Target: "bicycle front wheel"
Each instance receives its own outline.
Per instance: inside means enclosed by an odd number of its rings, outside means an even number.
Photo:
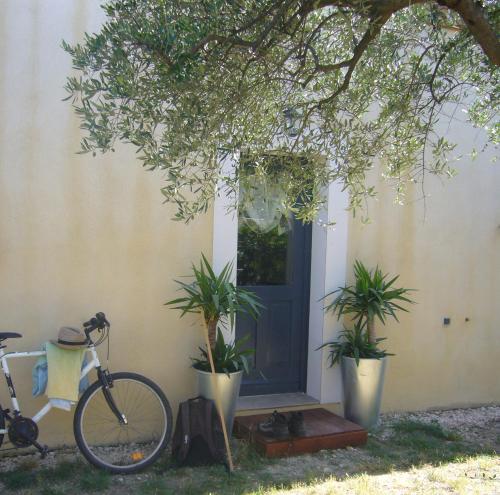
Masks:
[[[76,442],[81,452],[89,462],[98,467],[114,473],[130,473],[138,471],[150,465],[159,457],[170,441],[172,430],[172,413],[167,399],[161,389],[152,381],[136,373],[120,372],[111,375],[112,385],[109,389],[118,410],[126,419],[126,423],[120,421],[106,399],[101,382],[97,381],[88,388],[79,401],[75,412],[74,423],[74,433]]]

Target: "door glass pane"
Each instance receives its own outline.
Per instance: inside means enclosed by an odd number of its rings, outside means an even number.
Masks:
[[[256,231],[244,222],[239,221],[238,241],[237,278],[237,284],[241,286],[264,285],[286,285],[289,281],[288,259],[291,230],[280,230],[278,226],[266,232]]]
[[[289,283],[290,277],[290,254],[291,238],[293,231],[291,217],[282,211],[282,197],[279,189],[273,185],[259,179],[251,180],[247,178],[240,186],[240,198],[238,218],[237,284],[245,286],[260,285],[285,285]]]

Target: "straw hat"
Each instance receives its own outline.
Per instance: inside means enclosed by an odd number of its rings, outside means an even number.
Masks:
[[[71,327],[61,327],[59,331],[57,340],[51,340],[50,342],[63,349],[75,350],[80,349],[86,347],[88,343],[85,334],[78,329]]]

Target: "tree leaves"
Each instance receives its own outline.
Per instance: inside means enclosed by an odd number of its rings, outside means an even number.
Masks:
[[[208,209],[216,193],[236,198],[237,181],[221,173],[223,158],[240,152],[259,157],[272,150],[307,157],[312,167],[283,175],[282,181],[288,196],[284,206],[306,222],[314,219],[326,198],[320,192],[330,183],[339,179],[350,193],[350,208],[355,212],[375,190],[365,182],[367,172],[380,162],[383,175],[392,183],[399,198],[404,199],[405,184],[421,181],[428,172],[452,177],[453,137],[437,125],[440,118],[452,119],[462,109],[472,125],[485,129],[492,144],[500,142],[498,115],[500,78],[498,69],[489,61],[458,15],[450,10],[446,20],[434,8],[434,1],[422,6],[403,2],[392,15],[375,16],[376,9],[395,2],[343,2],[341,8],[321,2],[263,0],[181,2],[176,0],[109,0],[103,6],[107,19],[97,34],[85,34],[83,43],[72,46],[63,42],[63,49],[70,53],[77,75],[68,78],[66,88],[83,126],[82,152],[109,152],[119,139],[135,146],[146,169],[164,171],[163,197],[177,206],[176,219],[187,221]],[[499,26],[497,2],[484,1],[481,10],[494,28]],[[296,118],[293,136],[285,117],[291,108]],[[303,192],[303,201],[296,205],[297,191]]]

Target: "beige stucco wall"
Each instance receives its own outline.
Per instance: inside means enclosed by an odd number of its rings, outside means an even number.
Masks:
[[[422,191],[419,185],[409,188],[405,206],[395,205],[393,192],[382,182],[375,170],[368,181],[380,191],[378,200],[369,202],[370,225],[363,226],[359,220],[350,219],[348,253],[349,281],[353,281],[351,267],[356,257],[372,267],[378,263],[384,271],[400,275],[400,286],[418,289],[413,297],[418,303],[410,308],[410,314],[400,314],[400,324],[390,321],[385,328],[378,325],[379,335],[388,336],[387,349],[396,354],[389,362],[383,401],[383,410],[409,410],[500,402],[500,381],[498,377],[500,358],[500,319],[498,308],[500,301],[500,166],[490,163],[495,151],[491,150],[480,155],[474,163],[465,158],[457,167],[458,175],[450,180],[441,180],[428,175],[425,181],[426,204],[422,200]],[[457,122],[448,131],[458,137],[457,155],[481,144],[481,134]],[[443,317],[452,318],[449,326],[443,326]]]
[[[97,27],[100,21],[100,0],[0,0],[0,181],[0,329],[23,332],[24,339],[9,342],[9,350],[35,349],[56,334],[60,325],[78,325],[97,311],[105,311],[112,324],[111,349],[111,369],[136,371],[151,377],[161,385],[175,410],[178,402],[194,394],[195,384],[189,360],[202,340],[194,318],[178,319],[178,313],[164,307],[162,303],[174,296],[175,286],[171,278],[189,273],[190,262],[198,260],[202,251],[211,257],[211,215],[204,216],[189,225],[171,221],[173,210],[162,204],[161,175],[143,171],[131,147],[120,146],[116,153],[101,156],[77,155],[81,133],[69,102],[63,102],[65,78],[71,71],[71,58],[60,48],[61,38],[73,42],[82,38],[83,32]],[[72,441],[71,413],[55,412],[41,422],[41,438],[53,444]],[[30,414],[42,406],[43,400],[30,398],[32,359],[11,366],[24,412]],[[0,383],[0,401],[7,407],[7,391],[2,379]]]
[[[106,312],[112,323],[111,369],[138,371],[156,380],[165,390],[175,411],[178,402],[194,394],[195,385],[188,358],[202,341],[195,318],[178,319],[178,315],[161,304],[175,294],[172,278],[186,273],[202,251],[212,256],[212,216],[206,215],[187,226],[170,220],[173,210],[161,203],[161,175],[143,172],[131,147],[119,146],[116,153],[102,156],[76,155],[81,134],[69,102],[63,102],[65,77],[71,72],[70,60],[60,47],[61,38],[74,43],[87,30],[97,29],[101,19],[98,0],[0,0],[0,245],[0,328],[24,333],[22,341],[10,341],[9,350],[37,348],[56,333],[60,325],[77,325],[99,309]],[[500,295],[500,168],[489,164],[485,155],[474,164],[464,163],[457,178],[443,183],[429,177],[427,187],[426,219],[418,189],[408,191],[407,206],[394,206],[390,191],[373,175],[369,181],[380,189],[379,201],[370,202],[369,213],[372,223],[366,227],[351,218],[349,228],[349,267],[356,257],[371,265],[379,263],[385,271],[401,274],[401,284],[419,289],[410,314],[401,315],[401,324],[391,323],[379,331],[389,337],[388,349],[398,354],[390,360],[383,404],[385,410],[414,409],[500,401],[500,382],[496,377],[500,355],[498,304]],[[52,444],[72,441],[71,414],[56,412],[41,422],[42,440]],[[30,399],[32,360],[14,364],[13,373],[24,412],[31,415],[44,401]],[[8,391],[0,381],[0,398],[5,406]],[[462,129],[462,142],[475,136]],[[451,326],[443,327],[442,318],[451,317]]]

